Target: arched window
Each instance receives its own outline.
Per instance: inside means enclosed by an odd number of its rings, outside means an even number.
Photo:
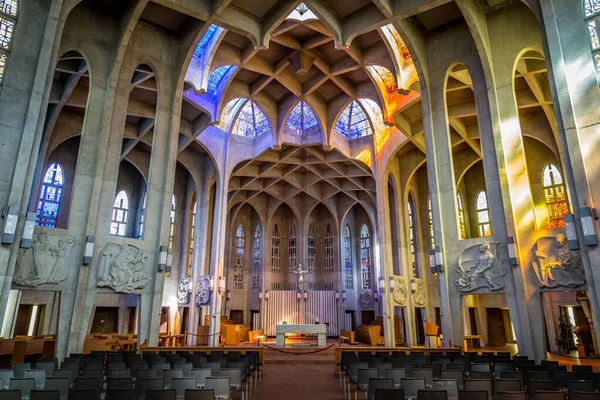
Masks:
[[[288,246],[288,254],[289,268],[296,268],[297,262],[297,237],[296,228],[295,224],[292,224],[289,229]]]
[[[219,126],[222,130],[226,130],[230,117],[231,112],[242,102],[246,100],[242,98],[236,98],[231,100],[223,107],[221,114],[221,116]]]
[[[347,289],[353,289],[353,279],[352,256],[352,249],[350,229],[348,225],[344,226],[343,234],[344,256],[344,265],[345,287]]]
[[[412,196],[409,193],[407,206],[408,212],[409,233],[411,254],[412,272],[414,278],[421,278],[420,268],[418,260],[418,242],[416,224],[416,216],[414,210],[414,204]]]
[[[215,68],[209,77],[208,84],[208,90],[213,93],[216,93],[223,79],[229,72],[232,68],[236,68],[232,65],[223,65]]]
[[[379,78],[385,86],[388,93],[393,93],[397,91],[398,87],[394,75],[386,68],[378,65],[374,65],[367,68],[373,73],[371,74],[378,76]]]
[[[361,269],[362,285],[362,289],[365,290],[371,289],[372,285],[371,272],[371,252],[370,254],[371,246],[369,230],[366,224],[361,226],[360,234],[361,256]]]
[[[584,9],[585,17],[592,49],[592,54],[596,68],[600,73],[600,39],[598,33],[600,26],[600,0],[584,0]]]
[[[269,131],[270,127],[268,120],[263,112],[253,101],[249,100],[246,103],[238,114],[232,129],[232,133],[237,135],[255,138],[265,132]]]
[[[325,230],[324,244],[325,256],[325,262],[324,273],[333,273],[334,269],[333,264],[334,266],[333,242],[333,235],[331,225],[327,223]]]
[[[114,202],[112,218],[111,229],[111,235],[122,236],[126,236],[127,228],[129,205],[129,199],[127,193],[123,190],[117,194]]]
[[[147,192],[145,192],[144,195],[141,206],[140,211],[139,222],[137,239],[142,239],[144,231],[145,216],[147,197]]]
[[[260,281],[261,259],[261,236],[260,225],[256,225],[254,236],[253,251],[253,259],[252,282],[252,289],[260,289]]]
[[[459,231],[460,240],[464,240],[467,238],[466,221],[465,215],[464,206],[460,192],[457,193],[457,198],[458,216],[460,232]]]
[[[479,232],[480,237],[487,236],[491,236],[491,225],[489,213],[489,209],[486,192],[482,191],[478,193],[476,205],[477,207],[477,216],[478,220]]]
[[[61,201],[64,182],[64,175],[62,166],[58,163],[53,163],[47,168],[41,185],[36,216],[36,225],[52,228],[56,227]]]
[[[271,271],[274,273],[280,273],[281,270],[280,265],[280,249],[281,241],[278,223],[273,225],[272,234],[271,259]]]
[[[172,195],[171,209],[170,214],[170,218],[169,239],[168,245],[169,249],[173,248],[174,239],[175,219],[176,204],[176,200],[174,195]]]
[[[307,265],[309,273],[315,273],[316,257],[316,235],[314,225],[310,224],[308,234],[308,265]]]
[[[359,103],[355,99],[346,107],[338,119],[336,123],[335,129],[349,139],[352,139],[365,136],[372,135],[373,131],[369,119],[367,115]]]
[[[318,126],[318,122],[317,118],[312,110],[304,101],[300,101],[294,108],[291,112],[286,122],[286,126],[293,128],[302,133],[310,129]]]
[[[242,224],[238,224],[235,235],[235,260],[233,280],[233,289],[243,289],[245,249],[245,239],[244,230]]]
[[[431,249],[435,249],[435,242],[433,226],[433,221],[431,203],[431,198],[432,197],[428,196],[428,212],[429,232]]]
[[[549,219],[549,228],[563,227],[564,225],[563,215],[568,213],[568,208],[565,190],[562,177],[557,167],[552,164],[548,164],[543,170],[543,183],[544,193]]]
[[[218,25],[211,24],[205,33],[200,40],[192,56],[198,59],[202,59],[202,55],[203,55],[210,41],[219,29]]]
[[[190,224],[189,241],[189,254],[187,272],[187,277],[191,277],[192,273],[193,261],[193,257],[195,242],[195,229],[197,202],[195,192],[193,198],[193,205],[191,211],[192,212]]]
[[[4,79],[5,69],[11,49],[11,42],[17,20],[18,12],[18,0],[0,0],[0,85],[2,84]]]

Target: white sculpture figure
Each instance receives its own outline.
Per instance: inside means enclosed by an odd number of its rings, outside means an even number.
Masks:
[[[532,261],[532,265],[542,287],[554,288],[559,287],[569,287],[573,288],[585,284],[585,274],[581,265],[581,259],[579,253],[569,249],[567,239],[564,234],[558,234],[556,238],[548,237],[539,238],[534,248],[534,257]]]
[[[57,284],[65,280],[68,275],[68,263],[71,251],[75,243],[74,238],[59,236],[49,236],[44,233],[37,234],[32,243],[31,250],[23,251],[17,263],[17,269],[15,274],[14,281],[18,285],[34,287],[44,284]]]
[[[303,264],[299,263],[297,269],[292,270],[293,273],[297,274],[297,278],[298,288],[299,292],[304,290],[304,274],[309,273],[308,269],[304,270],[303,268]]]

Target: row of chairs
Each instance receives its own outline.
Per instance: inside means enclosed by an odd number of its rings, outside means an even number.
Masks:
[[[179,399],[188,400],[214,400],[217,398],[214,389],[190,390],[186,390],[183,396],[179,396],[175,389],[162,389],[160,390],[148,390],[146,394],[146,400],[175,400]],[[32,400],[62,400],[59,390],[32,390],[28,396],[25,396],[21,390],[2,390],[0,393],[0,400],[21,400],[25,399]],[[136,398],[138,392],[134,389],[128,390],[109,390],[107,393],[108,398],[115,400],[131,400]],[[69,400],[88,400],[97,394],[93,390],[79,389],[70,389],[67,398]]]
[[[407,398],[403,388],[384,388],[378,387],[374,392],[372,399],[377,400],[399,400]],[[451,400],[446,390],[419,390],[414,398],[417,400]],[[485,391],[472,391],[464,390],[458,392],[458,400],[492,400]],[[526,393],[522,392],[498,392],[495,398],[497,400],[527,400]],[[535,400],[565,400],[565,395],[561,392],[538,392]],[[576,392],[574,396],[575,400],[598,400],[600,397],[600,393]]]

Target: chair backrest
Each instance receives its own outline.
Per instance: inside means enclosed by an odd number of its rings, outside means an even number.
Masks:
[[[210,389],[214,390],[215,398],[222,397],[228,398],[230,392],[229,377],[207,377],[205,384],[205,389]]]
[[[528,398],[532,398],[532,399],[536,397],[536,391],[555,391],[556,387],[555,386],[555,382],[552,380],[529,380],[527,384],[527,394]]]
[[[502,373],[502,372],[509,371],[515,371],[515,366],[511,363],[496,363],[494,366],[494,371],[496,375],[496,377],[500,377]]]
[[[581,392],[577,391],[573,393],[569,393],[569,400],[600,400],[600,392]]]
[[[433,382],[433,370],[429,369],[413,368],[411,377],[418,378],[423,378],[425,379],[426,387],[431,387]]]
[[[366,369],[359,369],[357,377],[357,387],[359,390],[366,391],[368,387],[369,381],[372,378],[379,378],[379,373],[378,369],[374,368],[368,368]]]
[[[185,391],[184,400],[214,400],[215,396],[214,394],[214,390],[210,389],[210,390],[206,389],[204,390],[187,390]]]
[[[40,389],[44,387],[46,378],[46,371],[43,369],[35,370],[37,369],[26,369],[24,377],[27,378],[33,378],[35,381],[36,388]]]
[[[193,368],[191,372],[191,377],[197,378],[196,379],[197,383],[197,387],[198,386],[204,387],[206,378],[211,376],[212,372],[213,371],[209,368]]]
[[[401,384],[401,379],[406,378],[406,371],[403,369],[390,368],[392,369],[386,369],[383,377],[390,378],[394,379],[394,384],[398,386]],[[382,377],[381,374],[380,377]]]
[[[458,383],[456,379],[434,379],[432,387],[433,390],[446,390],[448,400],[458,400]]]
[[[161,390],[164,388],[163,379],[161,378],[150,378],[146,379],[142,378],[142,379],[137,380],[138,397],[141,399],[145,399],[146,393],[149,390]]]
[[[158,374],[156,370],[152,369],[138,369],[136,372],[136,378],[137,380],[142,379],[153,379],[158,378]]]
[[[246,373],[242,374],[242,370],[237,368],[222,368],[221,371],[221,376],[224,376],[229,377],[230,385],[230,387],[235,389],[236,390],[241,389],[242,385],[242,377]]]
[[[479,391],[484,390],[488,392],[488,399],[492,399],[493,394],[492,389],[492,381],[483,379],[468,379],[465,383],[465,389],[472,391]]]
[[[32,390],[30,396],[30,400],[60,400],[60,394],[58,390]]]
[[[388,369],[392,369],[392,363],[390,362],[385,362],[377,364],[376,368],[378,369],[380,378],[386,377],[386,372],[384,372]]]
[[[487,372],[471,371],[470,375],[470,379],[480,379],[491,380],[495,377],[494,376],[492,372]]]
[[[99,394],[98,390],[94,389],[83,389],[71,388],[68,396],[68,400],[88,400],[99,399]],[[129,399],[121,399],[124,400],[131,400]]]
[[[459,400],[491,400],[493,399],[489,398],[489,394],[487,390],[463,390],[459,391]]]
[[[368,396],[368,400],[375,400],[375,393],[377,389],[394,389],[394,380],[390,378],[369,378]]]
[[[112,370],[111,368],[111,370],[107,372],[107,377],[114,378],[130,378],[132,377],[131,372],[132,371],[128,369],[120,370]]]
[[[491,368],[489,363],[475,363],[471,365],[471,372],[491,372]]]
[[[197,383],[196,378],[173,378],[171,387],[176,391],[177,397],[183,397],[186,390],[197,390]]]
[[[563,391],[554,391],[538,390],[535,394],[535,399],[544,400],[565,400],[566,396],[565,392]]]
[[[7,388],[9,383],[10,379],[14,377],[13,370],[0,370],[0,378],[2,381],[2,388]]]
[[[60,378],[54,377],[52,378],[46,378],[45,387],[46,390],[58,390],[61,399],[67,399],[70,387],[70,382],[68,378]]]
[[[56,378],[66,378],[70,381],[69,382],[71,386],[74,382],[76,375],[76,371],[71,369],[55,369],[53,372],[53,377]]]
[[[405,399],[404,393],[404,389],[398,388],[400,389],[377,389],[375,392],[375,400],[401,400]]]
[[[164,386],[165,388],[169,388],[171,387],[171,383],[173,378],[183,378],[183,370],[181,369],[174,369],[170,370],[163,370],[163,380]]]
[[[159,390],[151,389],[146,391],[146,400],[176,400],[177,398],[176,391],[173,389],[161,389]]]
[[[426,369],[430,369],[433,370],[433,377],[436,378],[441,378],[442,365],[438,363],[426,363],[422,365],[422,368]]]
[[[496,394],[496,400],[527,400],[526,393],[525,391],[497,391]],[[588,399],[591,400],[593,399]]]
[[[22,398],[21,390],[0,390],[0,400],[21,400]]]
[[[523,373],[522,371],[505,371],[501,373],[500,378],[503,379],[518,379],[521,381],[522,387],[524,386],[524,382]],[[498,378],[498,376],[495,377]]]
[[[110,377],[108,378],[107,379],[107,390],[112,390],[110,389],[119,390],[128,390],[133,388],[133,383],[131,378],[116,378]]]
[[[518,379],[495,379],[495,389],[496,393],[499,392],[519,392],[523,390],[521,381]]]
[[[353,362],[348,365],[348,369],[347,371],[351,382],[356,382],[358,378],[358,370],[361,369],[368,369],[368,363],[360,362]]]
[[[216,377],[218,377],[220,375],[221,367],[221,363],[219,362],[207,362],[202,365],[202,368],[210,368],[212,372],[211,376]]]
[[[75,381],[75,383],[74,387],[78,389],[92,389],[100,391],[102,387],[102,380],[98,378],[91,378],[77,377]]]
[[[464,372],[460,370],[442,370],[442,379],[453,379],[457,380],[459,390],[464,390],[464,382],[465,378],[464,376]]]
[[[20,363],[14,363],[13,366],[13,374],[14,378],[24,378],[25,376],[25,372],[27,369],[31,369],[31,363],[27,362],[24,362]]]
[[[51,377],[53,376],[53,372],[56,367],[55,362],[53,361],[40,361],[42,362],[37,362],[35,366],[35,369],[42,369],[46,371],[46,377]]]
[[[447,392],[444,390],[419,390],[417,394],[417,400],[447,400]]]
[[[532,380],[549,380],[550,378],[550,371],[526,371],[525,376],[527,381]]]
[[[10,390],[21,390],[23,397],[29,397],[31,392],[35,387],[35,380],[32,378],[10,378],[8,388]]]
[[[570,381],[568,384],[568,389],[569,397],[571,393],[578,392],[593,392],[595,389],[595,385],[593,381]]]
[[[411,372],[413,368],[417,368],[417,364],[408,363],[403,361],[399,361],[393,360],[392,363],[393,368],[404,369],[405,369],[406,373],[407,376],[411,376]]]
[[[426,390],[425,382],[425,378],[406,378],[401,380],[401,386],[404,390],[405,394],[405,397],[410,398],[415,398],[419,390]]]
[[[108,389],[106,393],[105,400],[136,400],[138,395],[137,389]]]
[[[194,368],[192,363],[184,362],[185,363],[181,363],[175,364],[174,368],[178,369],[182,369],[183,373],[183,377],[191,377],[191,370]]]
[[[101,369],[83,369],[81,375],[81,377],[88,378],[97,378],[103,380],[104,374],[103,370]]]

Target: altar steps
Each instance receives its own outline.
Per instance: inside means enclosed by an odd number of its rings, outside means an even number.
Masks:
[[[282,348],[276,347],[274,342],[270,343],[266,343],[264,358],[266,364],[284,364],[291,363],[314,364],[326,364],[335,365],[335,346],[328,348],[320,348],[305,342],[291,343]],[[328,339],[327,347],[336,342]]]

